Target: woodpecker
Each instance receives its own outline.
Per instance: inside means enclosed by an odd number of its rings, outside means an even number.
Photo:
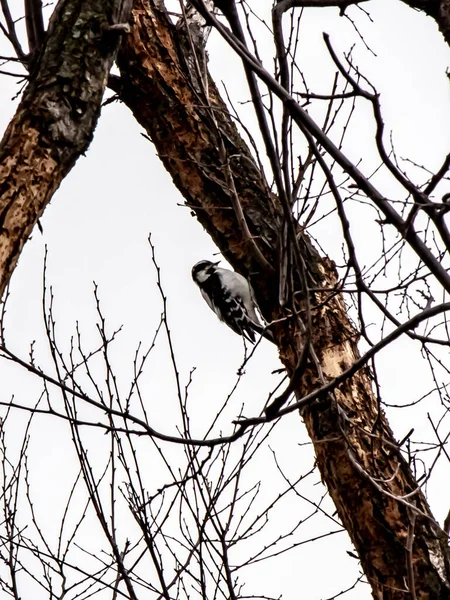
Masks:
[[[210,308],[214,311],[218,318],[231,328],[236,333],[242,336],[251,342],[255,344],[255,333],[262,335],[273,342],[273,335],[261,323],[256,312],[256,306],[250,285],[246,278],[236,272],[217,266],[220,261],[214,263],[203,259],[192,267],[192,278],[199,287],[202,295]]]

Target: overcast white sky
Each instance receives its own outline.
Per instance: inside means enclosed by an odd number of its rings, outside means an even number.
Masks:
[[[131,376],[134,350],[141,339],[148,346],[162,311],[147,237],[151,233],[168,301],[169,318],[183,385],[187,383],[191,368],[197,367],[190,395],[192,429],[200,436],[232,388],[244,354],[241,340],[214,317],[191,280],[190,269],[197,260],[214,257],[218,251],[190,213],[149,143],[125,106],[115,102],[104,109],[90,150],[79,161],[55,195],[42,219],[43,235],[36,230],[24,250],[12,280],[6,325],[7,340],[12,350],[26,359],[31,341],[36,340],[36,359],[44,369],[50,366],[43,333],[41,297],[44,248],[48,248],[48,281],[54,291],[58,334],[63,348],[67,349],[78,321],[88,348],[96,338],[93,280],[97,283],[104,312],[112,330],[124,324],[113,354],[120,382],[124,386]],[[364,5],[373,22],[356,9],[349,10],[376,56],[368,54],[348,21],[338,18],[336,9],[309,11],[302,32],[303,65],[312,90],[325,94],[329,88],[329,68],[320,33],[328,31],[341,53],[355,44],[355,61],[381,92],[386,127],[393,130],[397,153],[436,170],[448,150],[449,125],[447,65],[450,54],[433,21],[393,0],[378,0]],[[254,567],[245,572],[249,593],[317,600],[335,595],[353,583],[358,573],[357,561],[345,553],[352,547],[345,533],[303,546],[274,562],[270,570]],[[41,417],[33,424],[30,466],[37,510],[50,533],[55,525],[54,515],[60,513],[60,499],[65,497],[76,465],[66,425]],[[414,400],[432,386],[415,346],[400,342],[377,360],[386,402],[401,404]],[[270,373],[279,366],[275,349],[263,340],[221,422],[223,433],[244,403],[244,415],[258,415],[278,377]],[[174,434],[179,423],[178,408],[166,346],[160,343],[144,378],[145,399],[155,429]],[[306,436],[300,417],[292,414],[279,423],[268,442],[291,477],[310,470],[314,460]],[[249,99],[238,61],[213,32],[208,47],[211,70],[218,83],[223,81],[236,103]],[[30,405],[37,400],[42,385],[16,366],[0,360],[0,401],[6,402],[14,393],[16,400]],[[431,439],[426,413],[439,406],[429,405],[408,411],[388,410],[396,436],[400,439],[414,426],[417,440]],[[268,448],[262,451],[245,483],[262,480],[263,505],[280,483]],[[450,508],[441,488],[449,479],[449,464],[444,463],[428,487],[430,502],[440,523]],[[0,128],[4,130],[18,102],[12,99],[19,87],[15,79],[2,77],[0,91]],[[372,130],[361,118],[350,138],[349,157],[367,156],[367,168],[372,167],[366,144]],[[367,262],[380,251],[368,223],[355,220],[354,234],[362,249],[367,244]],[[340,236],[325,224],[317,227],[314,233],[330,256],[340,258]],[[326,519],[302,526],[298,532],[299,540],[330,529]],[[9,445],[13,448],[27,417],[18,413],[9,423]],[[317,471],[305,484],[305,496],[319,498],[322,492]],[[368,586],[363,583],[345,596],[348,600],[371,598]],[[295,497],[284,512],[308,513],[308,506]],[[91,448],[102,452],[101,434],[91,434]],[[252,125],[249,106],[241,108],[247,124]],[[268,43],[263,49],[269,68],[272,49]],[[94,535],[91,548],[107,546]],[[1,40],[0,54],[12,52]],[[152,466],[153,485],[161,477]],[[273,527],[282,527],[284,522],[279,515]]]

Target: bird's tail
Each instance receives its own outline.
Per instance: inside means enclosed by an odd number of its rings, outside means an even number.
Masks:
[[[262,326],[260,323],[256,323],[252,320],[249,319],[252,329],[255,331],[263,337],[273,343],[276,344],[275,339],[271,330],[267,327]]]

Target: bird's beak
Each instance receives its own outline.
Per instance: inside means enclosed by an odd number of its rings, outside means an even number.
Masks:
[[[221,261],[220,260],[211,264],[213,264],[215,266],[217,265],[220,264]]]

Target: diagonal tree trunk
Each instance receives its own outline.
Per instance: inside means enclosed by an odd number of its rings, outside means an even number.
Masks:
[[[270,321],[285,317],[278,303],[278,283],[275,270],[267,265],[277,265],[277,245],[283,220],[282,203],[270,193],[261,170],[237,130],[212,80],[208,77],[209,110],[200,99],[192,65],[194,61],[185,32],[171,24],[162,6],[151,0],[138,0],[133,11],[131,33],[122,47],[118,59],[122,78],[111,83],[151,138],[163,163],[198,219],[233,266],[250,279],[264,316]],[[315,403],[305,405],[303,417],[315,448],[319,468],[342,521],[358,553],[376,599],[416,599],[450,598],[450,569],[446,536],[434,520],[427,503],[403,456],[373,392],[369,369],[361,368],[322,395]],[[347,316],[342,296],[316,292],[311,298],[312,340],[324,378],[310,357],[300,380],[294,378],[296,397],[300,399],[320,388],[324,382],[340,376],[358,360],[357,335]],[[338,279],[332,261],[319,256],[308,239],[299,232],[302,258],[315,288],[334,288]],[[302,357],[302,332],[291,319],[276,324],[275,331],[281,359],[292,377],[295,373]],[[295,273],[298,291],[302,274]]]
[[[134,12],[132,32],[120,57],[122,76],[118,92],[151,137],[164,164],[198,218],[233,266],[251,279],[261,309],[269,321],[285,317],[278,303],[278,283],[273,265],[277,264],[277,246],[284,219],[283,204],[270,193],[261,171],[235,127],[213,82],[208,79],[208,100],[213,109],[204,108],[199,100],[199,85],[194,76],[194,63],[185,32],[171,25],[163,9],[149,1],[139,0]],[[370,372],[363,368],[320,396],[317,403],[304,405],[303,417],[315,446],[318,464],[341,518],[359,554],[375,598],[450,598],[447,537],[434,521],[422,492],[403,458],[372,391]],[[118,0],[61,0],[53,15],[45,42],[36,61],[21,103],[0,145],[0,295],[4,290],[29,233],[60,183],[90,143],[99,113],[106,79],[115,56],[118,39],[110,26],[127,20],[127,4]],[[310,359],[300,381],[293,378],[298,399],[324,386],[323,382],[340,376],[358,360],[357,335],[348,319],[341,296],[316,292],[312,297],[312,340],[324,377],[320,377],[314,361]],[[305,235],[299,233],[302,257],[315,288],[334,288],[337,276],[332,262],[319,256]],[[295,375],[302,355],[302,332],[291,319],[275,326],[280,355],[289,373]],[[447,0],[441,0],[438,13],[448,20]],[[303,276],[294,272],[298,291]]]
[[[71,169],[80,155],[88,149],[100,113],[101,103],[108,75],[115,58],[120,36],[111,26],[128,21],[131,8],[131,0],[61,0],[53,13],[40,55],[36,60],[19,106],[3,137],[0,147],[0,298],[4,291],[23,247],[37,221],[63,179]]]

